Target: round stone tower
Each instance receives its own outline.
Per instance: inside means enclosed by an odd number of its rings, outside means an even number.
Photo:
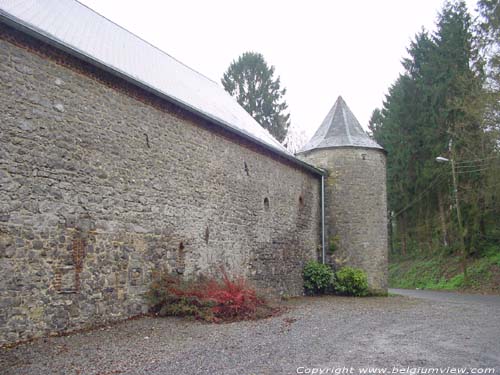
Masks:
[[[373,292],[387,292],[388,244],[386,178],[386,151],[366,134],[359,123],[342,98],[339,97],[321,125],[307,145],[296,155],[301,159],[328,172],[325,182],[325,245],[326,259],[336,267],[349,266],[363,269],[367,273],[369,286]]]

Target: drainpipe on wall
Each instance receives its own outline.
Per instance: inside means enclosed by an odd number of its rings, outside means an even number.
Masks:
[[[322,175],[321,178],[321,229],[322,251],[322,263],[325,264],[325,190],[324,175]]]

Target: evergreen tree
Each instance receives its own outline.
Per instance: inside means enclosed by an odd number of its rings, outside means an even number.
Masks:
[[[480,192],[485,192],[483,171],[468,167],[467,161],[485,159],[492,151],[492,143],[483,122],[484,112],[482,65],[473,38],[471,20],[463,1],[445,4],[437,22],[437,31],[431,36],[424,30],[417,35],[408,48],[409,57],[403,60],[405,72],[390,89],[382,110],[373,114],[372,118],[374,137],[388,150],[388,184],[389,204],[396,226],[396,238],[401,252],[405,252],[407,244],[416,244],[420,251],[431,250],[439,243],[446,246],[450,237],[450,229],[454,229],[451,240],[456,243],[462,234],[458,232],[455,210],[450,208],[453,195],[450,178],[450,166],[438,165],[434,159],[438,156],[453,158],[459,170],[459,189],[464,212],[467,246],[471,250],[478,246],[478,234],[485,230],[479,228],[485,216],[482,210],[485,201]]]
[[[485,71],[487,79],[485,101],[486,110],[485,117],[485,124],[493,138],[500,141],[500,2],[497,0],[478,0],[479,17],[476,29],[477,41],[481,54],[486,63]]]
[[[377,132],[378,128],[382,125],[383,120],[383,116],[379,108],[376,108],[372,113],[371,118],[370,118],[368,127],[372,135]]]
[[[489,142],[483,127],[484,103],[483,98],[484,78],[481,61],[473,39],[471,19],[463,2],[446,5],[440,17],[438,24],[438,33],[434,39],[439,53],[436,59],[438,71],[442,73],[442,87],[440,94],[443,101],[443,113],[440,124],[442,129],[448,132],[450,139],[449,156],[455,160],[459,172],[458,189],[460,193],[460,203],[463,215],[464,233],[457,233],[457,237],[465,236],[467,252],[471,253],[475,251],[479,245],[479,237],[483,235],[480,230],[479,225],[482,213],[482,200],[479,193],[484,191],[484,176],[480,168],[473,169],[460,167],[467,161],[484,159],[490,152]]]
[[[221,81],[225,90],[236,99],[241,106],[262,126],[268,130],[279,142],[284,142],[290,123],[290,115],[286,113],[287,105],[283,98],[287,90],[280,87],[280,77],[274,78],[275,66],[269,66],[264,59],[263,54],[252,52],[246,52],[230,64]]]
[[[500,2],[497,0],[478,0],[479,20],[477,27],[477,34],[478,44],[484,56],[488,63],[487,68],[489,80],[489,88],[497,93],[500,92]]]

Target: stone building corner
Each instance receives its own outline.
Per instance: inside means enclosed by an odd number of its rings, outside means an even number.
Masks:
[[[327,262],[332,263],[335,268],[349,266],[363,269],[367,273],[370,290],[375,293],[386,293],[388,282],[388,243],[386,181],[386,151],[367,135],[343,99],[339,97],[321,125],[307,145],[299,152],[298,157],[318,168],[322,168],[328,172],[325,183],[325,230]]]

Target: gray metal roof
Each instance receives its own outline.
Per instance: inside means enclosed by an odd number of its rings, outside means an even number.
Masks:
[[[340,95],[337,100],[312,138],[299,152],[300,153],[320,148],[349,147],[356,147],[367,148],[384,149],[365,133],[360,124]]]
[[[280,155],[317,173],[322,173],[309,165],[297,159],[291,154],[247,113],[221,86],[135,35],[100,15],[84,5],[74,0],[0,0],[0,20],[102,68],[211,121]]]

